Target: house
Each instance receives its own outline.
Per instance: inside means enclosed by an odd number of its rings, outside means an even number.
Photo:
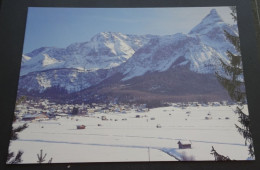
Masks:
[[[55,115],[57,116],[55,117],[67,117],[69,115],[64,113],[59,113]]]
[[[213,118],[211,116],[207,116],[206,115],[205,120],[211,120]]]
[[[177,145],[178,144],[179,145],[179,149],[191,149],[191,142],[186,140],[181,140],[183,141],[178,141]]]
[[[197,102],[193,102],[188,105],[195,107],[197,107],[201,105]]]
[[[88,109],[88,113],[94,113],[96,111],[93,109]]]
[[[212,106],[220,106],[220,103],[218,102],[214,102],[213,101]]]
[[[101,120],[109,120],[105,117],[107,116],[101,116]]]
[[[35,116],[30,114],[25,114],[27,115],[23,115],[22,120],[25,121],[30,121],[35,119]]]
[[[85,129],[86,126],[84,125],[77,125],[77,129]]]
[[[48,119],[48,116],[44,114],[26,114],[28,115],[24,115],[22,118],[23,121],[28,121],[35,120],[39,119],[37,120],[42,119]]]
[[[208,107],[208,103],[203,103],[202,106],[204,107]]]
[[[224,106],[226,106],[228,103],[228,101],[221,101],[220,104]]]

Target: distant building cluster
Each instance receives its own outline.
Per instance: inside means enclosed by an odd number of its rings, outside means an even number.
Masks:
[[[16,106],[15,115],[21,120],[27,121],[48,119],[60,117],[64,117],[76,115],[83,115],[87,116],[96,113],[120,113],[124,114],[131,111],[140,112],[148,112],[149,110],[146,104],[134,104],[130,105],[126,104],[117,104],[116,102],[112,102],[108,104],[99,104],[95,103],[87,104],[81,103],[83,104],[58,104],[51,102],[47,99],[42,99],[38,101],[28,100]],[[178,107],[183,109],[187,107],[197,107],[220,106],[224,106],[236,104],[231,102],[225,101],[219,102],[209,102],[201,103],[197,102],[177,103],[167,103],[168,106]],[[141,115],[137,115],[137,117],[139,116]]]
[[[107,104],[96,104],[98,103],[87,104],[81,103],[83,104],[57,104],[46,99],[42,99],[37,102],[32,100],[28,100],[16,106],[15,113],[18,118],[18,119],[26,121],[39,120],[49,119],[51,118],[64,117],[74,115],[90,115],[96,113],[105,113],[114,112],[123,113],[123,114],[131,111],[134,110],[137,112],[146,112],[150,110],[146,107],[146,104],[135,104],[131,105],[123,104],[117,104],[113,103]],[[77,109],[76,113],[74,113],[75,108]]]
[[[196,107],[203,106],[201,107],[216,106],[223,106],[234,105],[238,103],[227,101],[221,101],[219,102],[201,102],[203,103],[198,102],[194,102],[178,103],[172,103],[169,105],[173,105],[175,107],[180,107],[184,108],[189,107]]]

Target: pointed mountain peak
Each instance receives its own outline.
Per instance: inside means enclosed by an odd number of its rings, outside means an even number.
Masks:
[[[216,9],[212,9],[210,12],[211,16],[213,14],[217,14],[217,13]]]
[[[220,16],[219,15],[216,9],[212,9],[208,15],[203,19],[202,20],[199,24],[192,29],[189,34],[197,33],[195,34],[203,33],[201,32],[209,27],[212,27],[217,24],[219,23],[223,23],[224,22]]]
[[[221,18],[217,12],[217,10],[216,9],[212,9],[210,12],[203,20],[207,20],[211,19],[211,22],[223,22],[222,18]]]
[[[112,37],[118,36],[119,33],[113,32],[101,32],[99,33],[98,33],[91,38],[91,41],[98,41],[102,40],[101,41],[107,40],[111,39],[110,40],[114,38]]]
[[[106,37],[109,35],[108,32],[100,32],[96,34],[91,38],[91,41],[95,40]]]

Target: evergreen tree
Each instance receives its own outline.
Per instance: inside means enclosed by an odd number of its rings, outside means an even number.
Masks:
[[[7,163],[12,164],[17,164],[22,162],[22,159],[21,158],[23,154],[23,153],[24,152],[19,150],[17,154],[16,155],[15,157],[14,152],[9,152],[7,158]],[[29,126],[26,124],[24,124],[20,126],[12,129],[11,134],[11,139],[9,140],[14,140],[18,139],[18,132],[20,132],[27,128]],[[19,104],[24,102],[26,99],[26,97],[24,96],[22,96],[16,100],[15,108],[18,104]],[[17,118],[15,114],[14,113],[14,117],[13,121],[15,122]]]
[[[9,153],[8,152],[7,162],[10,164],[17,164],[22,162],[22,159],[21,158],[23,154],[23,152],[19,150],[17,154],[16,155],[15,157],[13,152]]]
[[[212,145],[212,147],[211,153],[214,157],[216,162],[217,161],[231,161],[231,159],[227,156],[222,155],[217,152],[214,148]]]
[[[78,108],[74,107],[73,106],[72,115],[77,115],[79,111]]]
[[[36,162],[40,164],[41,164],[45,162],[45,159],[47,155],[46,152],[43,156],[43,151],[41,148],[40,153],[41,154],[37,154],[38,161]],[[52,157],[48,162],[48,163],[52,163]]]
[[[243,110],[243,104],[246,103],[246,96],[244,82],[243,77],[242,58],[240,48],[240,41],[238,36],[237,35],[233,35],[226,31],[225,32],[225,33],[227,40],[231,42],[234,46],[236,50],[236,54],[231,52],[232,51],[227,51],[227,56],[229,60],[229,63],[224,62],[221,58],[220,62],[225,74],[217,72],[216,71],[216,75],[219,81],[228,92],[231,99],[236,102],[238,103],[238,105],[235,111],[236,114],[238,114],[238,120],[240,124],[241,125],[235,125],[239,133],[244,137],[246,146],[248,144],[249,151],[249,155],[253,158],[255,157],[253,145],[253,141],[251,132],[250,131],[250,120],[249,115],[245,114]],[[231,14],[233,17],[234,21],[237,21],[236,11],[235,7],[231,7]]]
[[[11,132],[11,140],[17,140],[18,138],[18,132],[20,132],[27,128],[28,126],[26,123],[22,125],[17,127],[18,128],[13,128]]]

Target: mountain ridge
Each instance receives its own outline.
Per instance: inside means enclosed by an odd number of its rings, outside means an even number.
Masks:
[[[52,87],[58,87],[63,89],[70,94],[77,93],[86,89],[97,86],[102,90],[100,83],[105,82],[118,73],[120,78],[114,80],[116,84],[125,85],[126,82],[143,78],[158,74],[168,74],[169,70],[184,67],[190,70],[185,72],[192,79],[193,72],[202,76],[214,76],[215,71],[223,71],[219,63],[219,58],[228,63],[226,52],[227,50],[235,52],[234,46],[226,39],[224,31],[225,30],[237,36],[238,32],[237,27],[231,26],[225,23],[218,14],[216,10],[212,10],[207,16],[187,34],[178,33],[173,35],[158,36],[156,35],[145,35],[141,36],[118,33],[108,32],[99,33],[92,37],[90,41],[79,43],[74,43],[63,49],[59,49],[48,47],[40,48],[24,55],[19,83],[19,89],[23,89],[24,92],[37,91],[41,93]],[[195,87],[200,85],[192,81]],[[212,79],[211,83],[218,83]],[[227,95],[219,95],[224,97],[226,99]],[[71,59],[66,62],[66,57]],[[222,93],[226,93],[222,90],[218,91]],[[145,89],[138,89],[140,92]],[[220,89],[219,85],[215,88]]]
[[[79,43],[74,43],[64,48],[46,47],[42,47],[31,52],[23,55],[22,66],[21,70],[20,75],[25,75],[31,72],[51,69],[54,68],[75,68],[83,70],[87,69],[92,70],[111,68],[119,65],[124,62],[139,48],[148,40],[154,36],[150,35],[142,35],[144,36],[131,35],[130,39],[128,34],[128,36],[121,33],[103,32],[93,36],[90,41]],[[43,65],[47,62],[50,65]]]

